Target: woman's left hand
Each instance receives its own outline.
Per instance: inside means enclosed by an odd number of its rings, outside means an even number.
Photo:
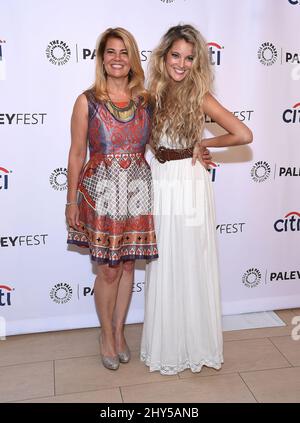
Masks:
[[[194,166],[197,160],[207,169],[209,169],[209,166],[212,164],[211,159],[212,161],[212,157],[209,150],[201,145],[201,142],[197,142],[194,147],[193,153],[192,164]]]

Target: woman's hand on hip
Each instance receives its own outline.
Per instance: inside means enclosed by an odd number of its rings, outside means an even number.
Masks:
[[[209,167],[212,163],[212,157],[210,152],[207,148],[202,146],[201,143],[202,142],[197,142],[194,147],[193,153],[192,164],[194,166],[197,160],[207,169],[209,169]]]

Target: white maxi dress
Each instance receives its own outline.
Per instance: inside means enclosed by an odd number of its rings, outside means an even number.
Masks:
[[[199,372],[203,365],[219,369],[223,360],[223,349],[220,296],[216,239],[214,200],[210,173],[198,162],[192,167],[191,158],[166,162],[162,164],[153,157],[150,163],[154,187],[154,220],[157,239],[159,258],[147,265],[145,285],[145,310],[141,349],[141,360],[149,367],[150,371],[160,371],[161,374],[172,375],[189,368],[193,372]],[[159,144],[168,148],[181,148],[170,144],[172,143],[164,136]]]

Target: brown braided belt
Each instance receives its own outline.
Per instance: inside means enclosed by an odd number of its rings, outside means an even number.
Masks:
[[[193,148],[179,149],[171,149],[161,146],[156,150],[155,155],[156,159],[161,163],[165,163],[167,161],[175,160],[179,160],[189,158],[193,156]]]

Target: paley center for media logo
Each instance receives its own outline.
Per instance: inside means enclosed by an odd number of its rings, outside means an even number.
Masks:
[[[7,169],[3,167],[0,167],[0,190],[5,190],[9,189],[9,176],[12,172],[12,171]]]
[[[300,5],[300,0],[288,0],[288,2],[292,5]]]
[[[70,301],[72,297],[73,293],[73,290],[70,284],[63,282],[54,285],[50,292],[50,298],[57,304],[64,304]]]
[[[265,269],[264,274],[265,284],[277,282],[300,281],[300,270],[278,270],[280,271],[269,270]],[[258,268],[252,267],[254,268],[249,269],[243,274],[242,281],[244,285],[248,288],[256,288],[262,281],[262,273]]]
[[[280,64],[300,64],[300,53],[293,51],[289,50],[285,50],[281,47],[278,47],[268,40],[260,45],[257,54],[259,60],[261,64],[268,67],[269,66],[274,65],[279,56],[280,58]]]
[[[295,282],[293,281],[300,282],[300,270],[282,270],[278,271],[270,270],[272,271],[266,269],[264,272],[264,280],[265,278],[264,284],[268,284],[276,282]],[[262,272],[257,268],[250,268],[243,274],[242,278],[242,282],[246,288],[255,288],[259,286],[262,281]]]
[[[283,218],[276,220],[274,224],[274,228],[276,232],[299,232],[300,230],[300,213],[295,211],[287,213]]]
[[[260,270],[256,268],[250,268],[243,274],[242,279],[242,283],[248,288],[254,288],[258,286],[261,282],[262,275]]]
[[[0,80],[5,80],[6,78],[5,60],[4,53],[4,47],[6,43],[6,40],[0,39]]]
[[[263,182],[269,178],[271,172],[271,168],[269,164],[265,161],[259,161],[255,163],[251,169],[251,176],[254,181],[259,183]]]
[[[252,167],[250,173],[253,181],[258,183],[265,182],[270,176],[272,172],[273,176],[273,179],[285,177],[300,177],[300,167],[294,166],[287,166],[279,165],[276,163],[272,165],[265,161],[261,160],[256,162]]]
[[[262,64],[266,66],[270,66],[274,64],[276,61],[278,57],[278,52],[275,46],[275,45],[270,42],[264,42],[259,48],[257,55],[260,62]]]
[[[71,56],[71,50],[67,43],[65,41],[57,40],[54,40],[50,41],[46,49],[46,56],[50,63],[54,65],[61,66],[65,65],[69,60]]]
[[[50,183],[50,184],[54,190],[59,191],[63,191],[67,189],[67,168],[63,167],[59,167],[61,168],[56,168],[51,174],[49,179]]]
[[[14,290],[15,289],[7,285],[0,285],[0,306],[11,306],[11,295]]]

